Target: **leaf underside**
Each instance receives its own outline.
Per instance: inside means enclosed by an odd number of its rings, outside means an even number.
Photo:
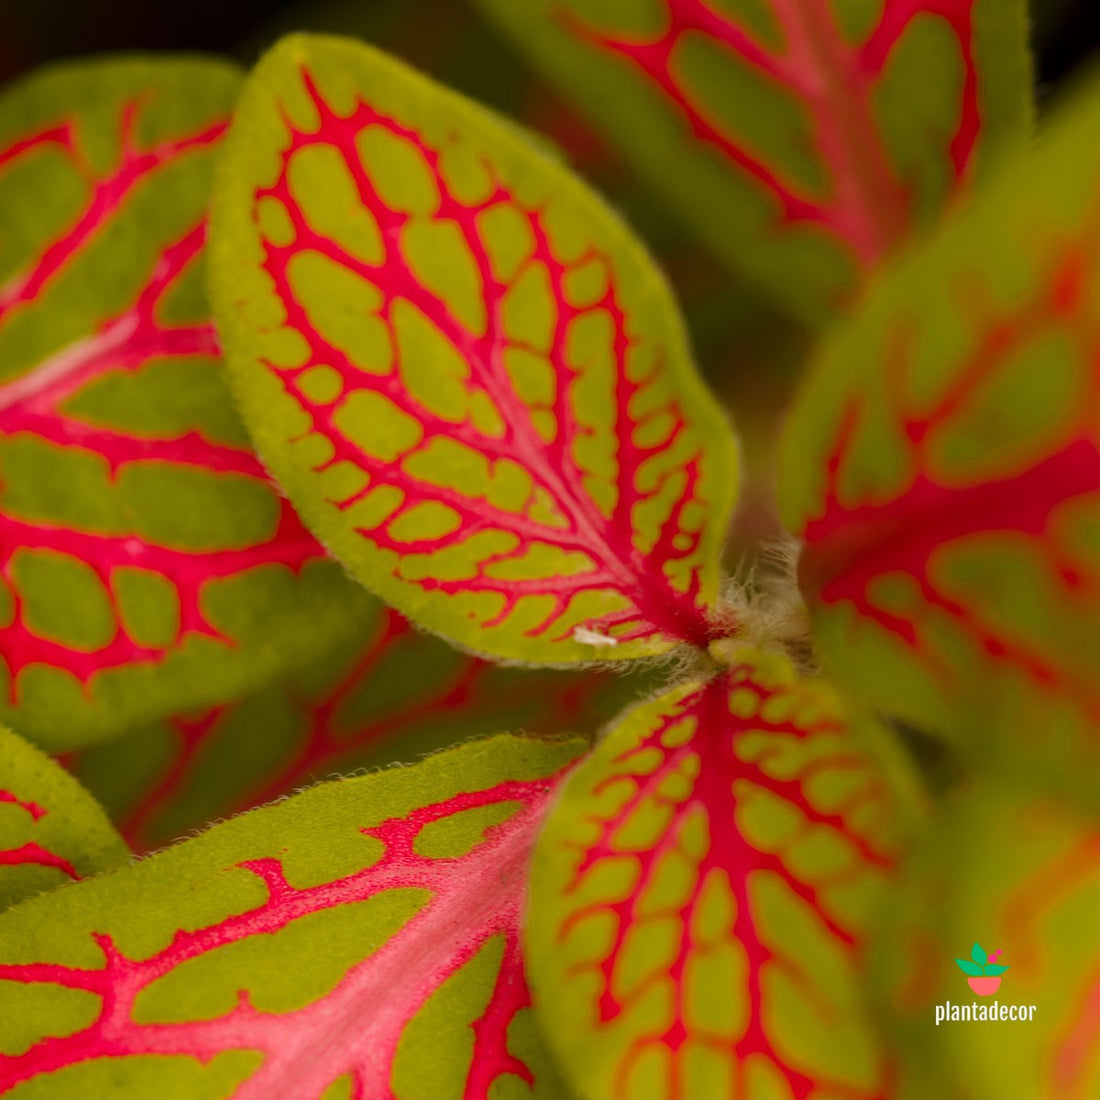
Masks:
[[[885,771],[857,742],[825,685],[797,682],[783,657],[746,654],[729,672],[707,683],[688,684],[631,711],[567,781],[537,846],[525,951],[544,1031],[582,1097],[747,1098],[820,1095],[871,1098],[882,1094],[886,1061],[863,1014],[861,956],[871,919],[898,856],[899,818]]]
[[[819,647],[832,672],[867,699],[923,728],[959,736],[990,763],[1015,762],[1021,773],[1052,774],[1071,785],[1095,784],[1100,694],[1094,663],[1100,644],[1100,562],[1095,534],[1100,518],[1100,457],[1095,428],[1100,392],[1100,364],[1092,321],[1100,301],[1100,210],[1095,199],[1100,157],[1093,135],[1100,122],[1100,97],[1095,86],[1045,136],[1029,159],[1008,165],[1004,177],[966,206],[941,234],[879,284],[855,319],[831,341],[795,408],[783,448],[780,490],[786,523],[805,543],[799,578],[817,624]],[[1029,755],[987,751],[992,739],[1009,737],[1031,748]]]
[[[832,318],[853,287],[917,226],[934,220],[945,199],[1003,144],[1027,133],[1031,90],[1025,5],[1017,0],[837,0],[833,4],[735,0],[627,0],[611,5],[595,0],[481,0],[481,5],[531,53],[536,61],[603,124],[638,166],[682,210],[705,241],[739,271],[746,271],[803,318],[817,325]]]
[[[438,1096],[439,1082],[451,1082],[470,1100],[560,1096],[533,1029],[519,942],[520,909],[530,847],[555,777],[582,746],[502,736],[431,757],[419,765],[322,785],[275,806],[253,811],[127,869],[24,904],[0,920],[0,1088],[13,1096],[68,1095],[197,1100],[220,1098]]]
[[[359,597],[267,480],[230,405],[201,278],[211,171],[240,80],[235,70],[217,61],[168,59],[94,62],[53,69],[22,82],[4,94],[0,116],[0,715],[53,749],[80,744],[246,688],[331,639],[343,604]]]
[[[710,616],[718,585],[717,556],[734,490],[734,452],[727,426],[694,373],[671,298],[655,268],[617,219],[559,165],[540,154],[516,129],[366,47],[298,35],[284,41],[261,63],[244,90],[214,211],[213,297],[234,383],[257,447],[313,530],[356,576],[417,623],[476,651],[515,660],[561,664],[663,652],[682,640],[705,646],[715,629]]]

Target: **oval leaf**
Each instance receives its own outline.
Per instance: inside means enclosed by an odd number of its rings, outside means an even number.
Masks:
[[[53,749],[86,743],[185,707],[236,694],[332,640],[347,602],[363,601],[268,482],[229,403],[200,275],[211,170],[240,78],[223,63],[193,59],[95,62],[50,70],[21,82],[0,100],[0,715]]]
[[[495,729],[522,729],[535,735],[555,735],[565,730],[590,735],[637,695],[647,680],[590,671],[506,669],[460,653],[445,643],[415,631],[398,613],[376,604],[364,624],[359,647],[340,646],[299,673],[246,698],[145,728],[67,758],[68,766],[106,806],[121,832],[137,851],[151,851],[206,824],[289,794],[325,776],[404,761]]]
[[[881,283],[855,319],[832,340],[798,401],[784,442],[781,486],[786,522],[806,542],[799,573],[825,658],[837,675],[877,705],[923,728],[969,737],[985,757],[990,736],[1028,736],[1033,750],[1027,767],[1046,773],[1070,751],[1088,751],[1073,781],[1097,775],[1100,688],[1094,660],[1100,646],[1100,454],[1095,427],[1100,401],[1100,366],[1090,328],[1100,289],[1100,218],[1095,195],[1100,173],[1100,89],[1095,88],[1050,131],[1028,160],[1015,163],[938,237]]]
[[[900,1055],[895,1100],[948,1096],[976,1100],[992,1097],[1054,1097],[1083,1100],[1100,1094],[1100,938],[1096,917],[1100,909],[1100,827],[1095,814],[1082,814],[1051,797],[1041,798],[984,780],[969,785],[941,806],[934,825],[918,844],[884,914],[870,960],[874,984],[881,997],[880,1017]],[[994,996],[976,997],[951,961],[952,945],[977,933],[1003,951],[1012,966],[986,965],[987,976],[1007,972]],[[1033,1006],[1025,1020],[960,1016],[977,1004],[1016,1014]],[[937,1006],[945,1012],[937,1026]]]
[[[583,1097],[754,1099],[781,1095],[879,1097],[885,1080],[885,1061],[862,1009],[862,951],[869,923],[898,856],[900,817],[887,773],[853,736],[835,698],[822,683],[797,682],[785,658],[742,653],[728,673],[706,684],[687,684],[630,712],[567,781],[536,847],[526,944],[528,964],[544,1031]]]
[[[952,190],[987,161],[998,146],[1026,132],[1030,109],[1030,68],[1026,57],[1027,23],[1023,0],[850,0],[796,4],[770,0],[619,0],[613,5],[601,0],[481,0],[481,5],[606,126],[637,164],[681,209],[707,242],[738,270],[746,271],[813,324],[828,320],[858,281],[918,224],[930,222]]]
[[[468,1100],[489,1100],[514,1075],[535,1098],[560,1096],[533,1029],[519,943],[520,908],[530,850],[554,778],[582,746],[500,737],[429,758],[422,764],[317,787],[278,805],[254,811],[125,870],[58,893],[52,903],[27,902],[0,920],[0,1090],[20,1085],[75,1096],[223,1098],[437,1096],[439,1082],[451,1082]]]
[[[708,611],[718,592],[717,559],[734,490],[734,451],[727,425],[691,367],[676,309],[654,266],[620,222],[572,177],[508,125],[365,46],[292,36],[265,58],[248,82],[232,132],[214,213],[213,296],[234,382],[259,450],[311,527],[355,575],[416,622],[480,653],[540,663],[564,663],[663,652],[681,641],[705,645],[714,630]]]
[[[102,809],[82,786],[59,765],[19,737],[0,726],[0,909],[68,882],[124,863],[131,856],[128,847],[111,825]]]

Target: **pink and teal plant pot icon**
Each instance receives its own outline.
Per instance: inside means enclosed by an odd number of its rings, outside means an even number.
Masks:
[[[979,995],[984,996],[990,996],[998,990],[1001,982],[1001,978],[996,976],[981,976],[979,977],[969,977],[967,983],[972,990]]]
[[[1001,982],[1001,975],[1010,968],[995,961],[1000,953],[999,949],[987,955],[980,945],[976,943],[972,947],[970,960],[956,959],[956,963],[968,976],[968,984],[975,993],[981,996],[989,996],[997,992]]]

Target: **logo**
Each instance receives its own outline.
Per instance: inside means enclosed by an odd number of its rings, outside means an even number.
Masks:
[[[1001,982],[1001,976],[1010,967],[996,963],[1000,948],[987,955],[979,943],[972,945],[970,960],[956,958],[955,961],[961,970],[968,975],[967,983],[974,992],[981,996],[989,996],[997,992]]]
[[[935,1005],[935,1024],[954,1022],[1033,1022],[1037,1008],[1035,1004],[1008,1004],[997,1000],[986,1003],[956,1004],[950,1001]],[[973,992],[981,997],[990,997],[1000,988],[1002,974],[1011,968],[997,961],[1001,949],[988,953],[976,942],[972,947],[969,959],[955,958],[956,965],[967,975],[967,983]]]

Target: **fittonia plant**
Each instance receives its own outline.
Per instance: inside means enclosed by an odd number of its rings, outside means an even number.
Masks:
[[[85,776],[140,850],[342,768],[465,739],[414,764],[318,784],[132,863],[101,810],[61,767],[8,733],[0,773],[0,890],[15,903],[0,919],[0,1088],[16,1100],[36,1098],[671,1098],[1084,1097],[1100,1086],[1095,916],[1100,900],[1096,765],[1100,542],[1098,211],[1100,90],[1086,87],[1031,143],[1023,6],[1001,0],[484,2],[611,129],[628,155],[728,262],[824,334],[788,420],[780,452],[778,505],[800,548],[796,578],[729,580],[721,560],[738,491],[739,454],[726,414],[698,376],[669,286],[631,231],[541,140],[362,43],[318,36],[286,38],[243,80],[221,63],[173,58],[86,63],[32,77],[0,103],[0,500],[5,720]],[[1011,947],[1018,996],[1042,1007],[1026,1034],[931,1027],[932,1005],[952,990],[951,946],[981,928]],[[951,763],[928,794],[911,747],[932,738]],[[606,668],[643,667],[649,678],[609,678]]]

